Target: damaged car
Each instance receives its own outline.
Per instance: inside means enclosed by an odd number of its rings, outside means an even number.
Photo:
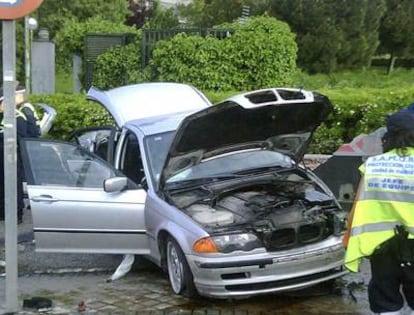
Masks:
[[[237,298],[300,289],[340,277],[347,272],[343,267],[344,250],[341,243],[346,224],[346,215],[327,186],[301,162],[314,131],[333,109],[328,98],[320,94],[299,89],[271,88],[240,94],[212,106],[205,96],[194,87],[176,83],[144,83],[102,91],[91,87],[86,98],[104,106],[114,119],[116,126],[80,130],[74,134],[75,143],[41,139],[24,139],[21,145],[28,183],[27,187],[32,211],[36,250],[42,252],[132,254],[143,255],[167,272],[173,293],[191,297],[199,295],[216,298]]]

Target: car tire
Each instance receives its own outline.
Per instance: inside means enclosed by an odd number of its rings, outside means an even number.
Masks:
[[[180,247],[177,243],[172,237],[168,237],[166,244],[166,250],[167,268],[170,285],[174,293],[178,295],[182,295],[188,297],[193,297],[197,296],[197,291],[194,284],[193,280],[193,276],[189,266],[185,257]]]

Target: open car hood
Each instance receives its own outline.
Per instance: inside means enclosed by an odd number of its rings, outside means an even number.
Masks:
[[[172,176],[190,167],[199,163],[204,159],[245,149],[262,148],[279,152],[290,156],[296,161],[300,160],[305,153],[313,132],[332,110],[332,106],[328,98],[320,94],[297,89],[275,88],[255,91],[235,96],[218,104],[195,113],[185,118],[178,129],[167,156],[161,176],[161,186]]]

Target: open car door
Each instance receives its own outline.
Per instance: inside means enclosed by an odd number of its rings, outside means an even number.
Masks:
[[[100,127],[91,127],[81,128],[76,130],[69,135],[67,141],[75,143],[83,147],[89,151],[94,153],[108,162],[113,166],[114,152],[116,143],[119,133],[117,128],[112,126],[102,126]]]
[[[88,253],[147,254],[149,253],[144,217],[144,208],[146,192],[134,185],[121,191],[105,192],[104,187],[104,180],[122,175],[104,160],[81,147],[72,143],[50,140],[26,138],[21,141],[20,146],[24,168],[26,173],[27,188],[33,219],[33,225],[37,251],[47,252]]]

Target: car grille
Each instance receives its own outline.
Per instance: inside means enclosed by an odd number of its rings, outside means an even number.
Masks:
[[[320,241],[324,239],[328,236],[325,232],[326,230],[324,222],[313,222],[315,223],[295,226],[279,229],[265,235],[263,239],[266,249],[270,251],[284,250],[290,248],[299,247],[308,244]]]
[[[247,291],[263,290],[282,287],[289,286],[306,282],[314,280],[328,277],[335,274],[338,274],[339,270],[337,269],[333,269],[326,271],[322,272],[295,278],[283,280],[273,281],[258,283],[254,283],[234,285],[228,285],[224,288],[229,291],[244,291],[249,290]]]

